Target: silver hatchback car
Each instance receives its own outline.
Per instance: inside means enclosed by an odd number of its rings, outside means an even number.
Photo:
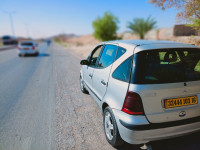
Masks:
[[[151,141],[164,139],[188,134],[200,130],[200,48],[196,46],[187,44],[165,41],[147,41],[143,40],[139,41],[124,40],[100,43],[91,53],[86,60],[81,60],[80,83],[82,93],[89,93],[95,101],[101,110],[103,115],[104,132],[107,140],[111,145],[116,146],[121,145],[125,141],[132,144],[144,144]]]
[[[33,41],[22,41],[24,42],[20,42],[18,45],[18,52],[17,50],[18,54],[19,57],[27,55],[31,55],[38,56],[39,53],[37,48],[37,44]]]

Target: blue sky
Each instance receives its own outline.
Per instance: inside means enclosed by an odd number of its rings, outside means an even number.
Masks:
[[[176,16],[177,10],[173,9],[170,9],[163,11],[159,8],[153,5],[148,3],[148,0],[1,0],[0,9],[0,35],[11,34],[11,30],[10,23],[8,15],[3,11],[17,11],[13,16],[15,31],[16,36],[27,36],[26,23],[28,28],[29,35],[36,38],[41,37],[46,37],[54,35],[61,33],[74,33],[78,35],[91,34],[93,33],[92,22],[99,16],[103,16],[105,11],[109,11],[119,18],[119,28],[118,32],[120,33],[129,30],[125,27],[127,26],[127,22],[131,20],[136,17],[141,17],[146,18],[151,15],[157,22],[157,27],[160,28],[164,27],[168,28],[173,26],[176,22]]]

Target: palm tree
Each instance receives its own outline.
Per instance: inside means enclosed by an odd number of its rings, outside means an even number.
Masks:
[[[133,22],[128,22],[128,26],[127,27],[132,30],[132,31],[140,36],[140,39],[144,39],[144,37],[146,33],[154,28],[155,28],[155,26],[157,22],[152,18],[151,17],[150,15],[146,20],[143,18],[135,18],[134,17]]]

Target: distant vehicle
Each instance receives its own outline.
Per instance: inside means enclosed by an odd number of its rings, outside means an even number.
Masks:
[[[48,47],[51,43],[51,40],[49,39],[50,40],[46,40]]]
[[[14,37],[6,35],[7,36],[3,36],[2,39],[3,46],[4,45],[17,45],[18,43],[17,39]]]
[[[83,93],[89,93],[102,111],[103,117],[104,130],[107,141],[114,146],[118,146],[125,141],[132,144],[145,144],[152,141],[170,138],[185,135],[194,132],[200,131],[200,48],[196,46],[182,43],[162,41],[147,41],[143,40],[139,41],[125,40],[118,41],[104,42],[99,44],[91,53],[86,60],[81,61],[82,68],[80,72],[80,86]]]
[[[37,48],[37,44],[33,41],[24,41],[19,43],[17,49],[18,47],[18,54],[21,58],[21,56],[29,55],[33,55],[37,56],[39,53]]]

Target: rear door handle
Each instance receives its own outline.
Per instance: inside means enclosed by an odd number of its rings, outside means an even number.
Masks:
[[[89,77],[92,78],[94,76],[91,74],[89,74]]]
[[[104,80],[102,80],[101,82],[105,87],[106,84]]]

